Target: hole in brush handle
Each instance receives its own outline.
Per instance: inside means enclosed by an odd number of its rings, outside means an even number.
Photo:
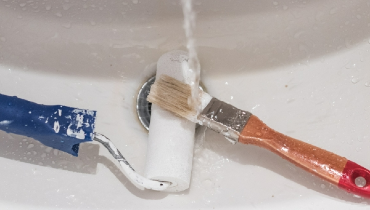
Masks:
[[[367,169],[353,162],[348,160],[342,172],[342,176],[340,180],[339,181],[338,186],[348,191],[349,192],[356,194],[360,196],[370,198],[370,170]],[[356,183],[356,179],[358,178],[361,177],[364,179],[365,183],[361,184]]]

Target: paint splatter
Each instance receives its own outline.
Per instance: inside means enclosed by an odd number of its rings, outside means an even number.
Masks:
[[[5,126],[10,124],[14,121],[4,120],[2,121],[0,121],[0,125]]]

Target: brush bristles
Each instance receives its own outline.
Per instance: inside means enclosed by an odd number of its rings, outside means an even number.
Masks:
[[[196,117],[196,111],[195,107],[189,105],[189,101],[191,100],[191,89],[190,85],[181,82],[169,76],[165,75],[161,75],[155,82],[151,87],[150,93],[146,99],[150,102],[156,104],[165,109],[175,114],[188,119],[194,121],[194,117]]]

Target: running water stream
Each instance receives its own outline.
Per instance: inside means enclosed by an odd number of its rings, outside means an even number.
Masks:
[[[197,113],[199,113],[200,104],[199,95],[200,70],[200,65],[199,60],[197,54],[196,45],[196,41],[194,37],[194,32],[196,24],[196,15],[193,9],[193,4],[192,0],[182,0],[182,5],[184,16],[184,22],[183,26],[185,31],[187,41],[186,46],[188,50],[189,56],[188,65],[183,66],[184,77],[187,81],[186,82],[191,86],[192,90],[192,99],[188,101],[190,105],[197,107]]]
[[[219,187],[216,183],[223,179],[222,172],[223,166],[229,163],[229,159],[219,155],[211,149],[211,147],[226,148],[223,141],[213,142],[207,141],[205,133],[207,129],[206,127],[201,127],[196,131],[195,138],[193,165],[191,187],[200,191],[202,195],[202,200],[208,204],[215,201],[213,200],[217,197],[214,195],[221,192]],[[193,4],[192,0],[182,0],[182,4],[184,16],[184,28],[187,40],[186,46],[189,54],[189,59],[187,63],[185,61],[183,66],[184,78],[186,78],[186,82],[192,87],[192,100],[189,100],[189,104],[197,107],[197,112],[201,111],[200,108],[199,84],[200,80],[200,65],[196,48],[196,40],[194,36],[194,32],[196,24],[196,15],[193,9]]]

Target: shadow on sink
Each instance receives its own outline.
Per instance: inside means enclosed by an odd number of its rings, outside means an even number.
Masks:
[[[97,174],[97,164],[103,164],[119,180],[122,185],[116,187],[125,187],[133,194],[140,198],[152,200],[162,199],[168,195],[167,193],[159,193],[155,191],[147,190],[143,191],[135,187],[124,175],[119,167],[107,157],[99,155],[99,149],[101,146],[97,144],[85,143],[80,144],[79,156],[75,157],[71,155],[52,148],[45,146],[38,141],[30,138],[26,138],[23,136],[12,134],[8,134],[0,130],[0,136],[4,136],[0,142],[0,157],[35,165],[54,168],[60,170],[65,170],[79,173],[90,174]]]

